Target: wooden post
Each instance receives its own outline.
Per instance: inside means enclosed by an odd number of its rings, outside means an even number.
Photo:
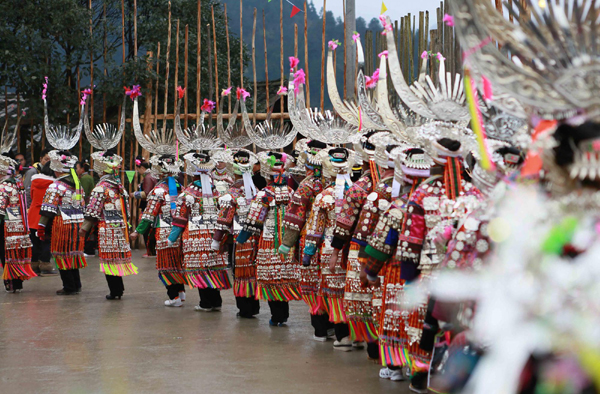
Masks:
[[[180,21],[178,18],[177,22],[176,35],[176,60],[174,78],[174,105],[173,112],[175,112],[177,106],[178,98],[178,89],[177,91],[178,83],[178,79],[179,57],[179,45]]]
[[[308,41],[307,34],[308,30],[307,11],[307,1],[305,0],[304,3],[304,35],[305,57],[304,61],[305,67],[305,71],[306,79],[305,77],[306,93],[306,104],[307,108],[310,108],[310,97],[309,76],[308,53]]]
[[[169,67],[170,69],[169,61],[171,38],[171,3],[169,0],[168,7],[168,35],[167,39],[166,62],[166,72],[164,102],[164,111],[165,119],[167,114],[168,100],[168,93],[169,89],[168,85],[169,79]],[[163,134],[165,133],[167,124],[166,119],[163,122]]]
[[[137,32],[137,0],[134,0],[134,55],[137,60],[138,49]]]
[[[94,89],[94,67],[93,50],[90,50],[90,89]],[[94,130],[94,94],[89,97],[90,103],[90,126],[91,130]],[[93,17],[94,16],[90,15],[90,40],[93,35]],[[91,155],[93,152],[93,146],[90,146],[90,164],[93,165]],[[89,8],[92,12],[92,0],[89,0]],[[44,138],[41,139],[44,140]]]
[[[17,135],[17,152],[20,152],[21,148],[20,146],[21,144],[21,137],[19,132],[19,128],[20,126],[18,122],[15,126],[15,132]],[[17,110],[17,119],[21,116],[20,107],[20,93],[18,88],[18,86],[16,90]],[[8,113],[6,113],[6,116],[8,120]]]
[[[209,84],[209,88],[208,97],[212,99],[214,91],[213,88],[213,75],[212,68],[213,70],[212,55],[212,45],[211,32],[211,28],[210,24],[207,24],[207,29],[208,51],[208,64]],[[215,102],[218,103],[219,101],[219,95],[218,91],[216,95]],[[218,105],[217,103],[217,108],[219,108]]]
[[[266,36],[265,17],[264,8],[262,12],[263,22],[263,36],[264,46],[265,68],[265,72],[266,94],[266,108],[268,109],[270,105],[269,94],[269,85],[268,68],[267,49]]]
[[[280,82],[280,86],[283,86],[284,76],[284,60],[283,37],[283,12],[282,14],[283,6],[283,0],[280,0],[280,74],[281,78]],[[284,104],[283,100],[280,100],[280,111],[283,116],[283,108]],[[283,126],[283,120],[280,124],[281,129]]]
[[[225,20],[226,37],[227,57],[227,65],[228,69],[227,76],[227,87],[231,86],[231,73],[230,50],[230,44],[229,33],[228,22],[227,7],[227,3],[223,3],[224,8]],[[227,96],[228,102],[228,113],[231,114],[231,95]],[[217,54],[215,49],[215,58],[216,60]],[[215,68],[216,72],[218,73],[216,66]],[[216,36],[215,41],[216,43]],[[213,21],[214,24],[214,18]]]
[[[256,116],[257,104],[257,87],[256,66],[255,45],[256,23],[256,19],[257,9],[254,7],[253,20],[252,46],[252,56],[253,78],[253,84],[254,88],[253,97],[253,112],[254,116],[253,121],[253,125],[256,125],[256,119],[255,121]]]
[[[122,15],[122,61],[124,65],[126,61],[125,35],[125,15],[124,0],[121,1]],[[122,135],[121,141],[117,148],[117,151],[120,152],[121,157],[125,158],[125,131]],[[126,109],[120,106],[118,117],[119,120],[121,111]]]
[[[321,79],[320,102],[320,106],[322,113],[324,110],[324,96],[325,74],[325,57],[326,35],[326,0],[324,0],[323,7],[323,18],[322,37],[322,41],[321,64]]]
[[[348,44],[347,40],[348,34],[346,24],[346,0],[342,0],[343,6],[343,26],[345,34],[344,35],[344,50],[343,73],[344,71],[343,80],[343,97],[347,99],[347,74],[346,76],[347,68],[347,59],[346,52],[347,54]]]
[[[201,67],[201,0],[198,0],[197,5],[197,61],[196,76],[197,80],[196,87],[196,122],[200,117],[200,111],[201,103],[200,105],[201,97],[201,76],[202,72]]]
[[[80,69],[78,65],[77,67],[77,98],[78,98],[76,102],[79,103],[79,99],[81,96],[80,75]],[[83,145],[83,133],[81,133],[80,136],[78,145],[79,145],[78,149],[79,153],[79,159],[83,158],[83,151],[82,153]],[[82,114],[81,113],[81,107],[82,106],[78,105],[79,115],[81,119]]]
[[[188,128],[188,98],[189,94],[188,89],[188,54],[189,32],[189,27],[186,23],[185,28],[185,36],[184,59],[184,86],[186,93],[184,97],[184,111],[185,115],[184,124],[184,128]]]
[[[244,85],[244,78],[243,74],[244,72],[243,51],[243,0],[240,0],[240,33],[239,37],[240,43],[240,55],[239,53],[240,61],[240,85],[243,89]]]
[[[215,87],[216,105],[219,109],[219,86],[218,77],[219,75],[217,50],[216,41],[216,33],[214,13],[214,6],[211,6],[212,18],[213,45],[214,61],[215,83]]]
[[[106,14],[106,2],[104,2],[103,7],[103,42],[104,46],[103,55],[103,74],[106,78],[107,74],[106,64],[107,52],[107,37]],[[106,93],[103,93],[103,123],[106,123]]]
[[[161,47],[160,42],[158,42],[157,47],[157,54],[156,73],[157,77],[155,90],[154,101],[155,101],[153,125],[154,126],[154,130],[158,130],[158,123],[157,119],[158,111],[158,97],[159,79],[160,53]],[[146,132],[147,131],[149,130],[145,128]]]

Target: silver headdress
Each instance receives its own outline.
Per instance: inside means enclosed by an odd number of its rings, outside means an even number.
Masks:
[[[439,87],[437,87],[429,76],[422,72],[419,81],[415,81],[411,87],[405,81],[399,61],[393,34],[386,34],[387,46],[389,54],[389,64],[392,82],[398,94],[404,103],[415,113],[432,120],[448,122],[467,122],[471,118],[466,105],[464,91],[460,74],[456,74],[453,81],[451,73],[446,73],[443,59],[439,59]],[[387,16],[387,23],[391,23]]]
[[[81,105],[81,116],[77,128],[74,129],[69,126],[60,125],[56,126],[54,125],[50,126],[48,119],[46,99],[44,97],[44,123],[47,137],[49,144],[56,149],[48,153],[51,161],[50,166],[52,170],[57,172],[66,173],[73,169],[78,160],[77,156],[60,154],[59,151],[68,151],[76,145],[79,141],[82,129],[87,120],[86,114],[87,108],[87,104]]]
[[[135,135],[142,148],[154,154],[150,160],[153,172],[158,175],[163,174],[179,174],[182,164],[176,154],[186,154],[189,150],[188,146],[184,144],[178,144],[177,139],[172,129],[166,129],[166,124],[164,124],[162,130],[151,130],[150,135],[145,135],[140,126],[137,96],[134,100],[132,123]]]
[[[550,113],[553,118],[569,117],[579,110],[585,111],[591,119],[599,119],[598,108],[600,104],[598,76],[600,72],[600,56],[597,38],[599,21],[597,17],[599,11],[597,2],[560,0],[559,5],[552,1],[545,2],[540,6],[530,0],[523,0],[529,10],[525,12],[520,2],[515,2],[515,9],[509,9],[510,14],[518,14],[516,25],[510,22],[486,0],[457,0],[450,3],[455,18],[457,31],[464,50],[469,53],[468,60],[484,75],[489,79],[494,87],[510,93],[526,105],[533,107],[541,113]],[[507,58],[505,50],[510,52],[511,56]],[[502,50],[498,49],[496,42],[500,44]]]
[[[125,116],[127,96],[125,96],[123,100],[119,125],[118,130],[114,125],[107,123],[97,124],[92,132],[87,117],[87,107],[84,112],[85,124],[85,130],[86,136],[91,145],[97,149],[91,156],[93,160],[93,168],[96,173],[101,176],[107,171],[111,171],[121,166],[123,160],[121,156],[113,153],[109,154],[106,152],[118,145],[125,128]]]
[[[227,128],[223,128],[223,105],[226,96],[222,95],[219,105],[219,112],[217,116],[217,130],[219,138],[223,141],[228,148],[235,149],[247,147],[253,143],[249,135],[249,131],[252,127],[246,108],[245,99],[242,97],[236,101],[234,108],[229,118]],[[238,124],[237,118],[239,107],[241,107],[242,113],[242,122]]]
[[[304,139],[297,140],[294,146],[294,150],[293,154],[297,157],[289,157],[286,163],[286,172],[291,175],[297,177],[305,177],[306,175],[305,156],[301,154],[308,149],[307,144],[310,139],[308,138],[302,138]]]
[[[0,139],[0,175],[5,175],[9,173],[12,169],[16,168],[18,163],[14,160],[6,155],[11,150],[14,143],[16,139],[18,127],[20,122],[20,114],[17,119],[17,123],[14,129],[10,130],[8,126],[8,114],[6,114],[5,122]]]
[[[272,121],[271,118],[274,106],[271,106],[267,114],[267,119],[261,123],[257,124],[254,130],[249,130],[249,135],[253,143],[263,149],[281,149],[289,145],[293,141],[299,131],[281,118],[279,121]],[[281,95],[278,100],[282,100]]]
[[[287,154],[280,152],[266,151],[262,151],[257,154],[260,164],[260,171],[262,176],[266,178],[277,175],[283,174],[285,167],[287,159]],[[271,156],[274,156],[274,159],[271,159]]]
[[[207,113],[203,110],[201,113],[200,118],[194,126],[189,127],[184,130],[181,125],[180,116],[180,109],[182,100],[180,97],[178,100],[174,124],[176,135],[181,144],[188,150],[198,151],[215,149],[223,145],[223,143],[220,139],[217,131],[217,127],[213,125],[205,126],[204,119]]]
[[[208,174],[214,169],[216,164],[208,151],[201,151],[199,152],[192,152],[188,153],[183,156],[186,164],[186,174],[191,176],[195,176],[203,174]]]
[[[364,54],[360,38],[355,41],[356,42],[358,58],[358,71],[356,81],[357,94],[359,106],[361,110],[361,118],[362,122],[371,125],[366,127],[377,130],[388,130],[383,119],[379,112],[378,103],[378,98],[377,94],[374,94],[372,100],[369,96],[366,85],[366,81],[364,73],[365,61]],[[377,85],[376,90],[380,89]]]

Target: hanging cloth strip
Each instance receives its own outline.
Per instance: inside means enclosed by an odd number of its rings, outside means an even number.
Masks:
[[[177,183],[175,179],[171,176],[168,176],[167,179],[168,189],[169,187],[170,204],[171,210],[174,211],[176,210],[176,200],[178,195],[177,188]]]
[[[200,176],[202,191],[202,195],[205,196],[211,196],[213,195],[212,190],[212,180],[210,176],[206,173],[201,173]]]
[[[244,185],[245,195],[247,200],[252,200],[256,194],[257,190],[253,182],[251,173],[245,172],[242,175]]]
[[[344,197],[344,193],[347,189],[346,185],[348,185],[348,189],[353,184],[351,180],[350,175],[346,173],[347,174],[337,174],[336,179],[335,187],[336,199],[341,199]]]

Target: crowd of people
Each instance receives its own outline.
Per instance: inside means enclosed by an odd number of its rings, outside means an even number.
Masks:
[[[56,132],[46,134],[54,150],[42,150],[39,162],[27,169],[23,155],[5,156],[12,143],[2,140],[0,199],[3,278],[8,292],[20,292],[25,280],[59,271],[63,285],[57,295],[77,295],[82,288],[79,272],[97,247],[100,271],[106,276],[109,291],[106,300],[121,300],[125,293],[123,277],[138,274],[131,256],[131,243],[143,237],[147,257],[155,257],[159,280],[166,287],[165,307],[184,307],[188,289],[199,289],[198,312],[220,312],[223,291],[233,290],[240,319],[251,319],[260,313],[260,300],[268,301],[271,327],[290,325],[289,302],[305,302],[314,331],[312,340],[332,343],[333,349],[346,352],[365,348],[369,359],[381,363],[380,378],[408,382],[412,392],[523,393],[598,393],[599,386],[600,310],[597,281],[600,277],[595,253],[598,248],[600,132],[592,99],[589,105],[559,95],[580,94],[540,85],[557,102],[555,111],[511,98],[492,99],[491,84],[505,87],[506,80],[491,74],[482,79],[481,100],[477,100],[477,85],[466,71],[466,84],[444,72],[444,60],[439,58],[439,85],[427,75],[408,88],[397,60],[393,35],[387,35],[387,51],[381,53],[376,107],[358,99],[363,111],[351,112],[332,86],[329,91],[338,118],[300,116],[303,78],[293,58],[288,95],[293,129],[270,127],[275,141],[285,133],[306,134],[285,150],[287,143],[257,152],[238,146],[209,149],[210,139],[197,124],[195,131],[182,133],[176,115],[175,134],[145,136],[140,127],[137,98],[139,86],[126,91],[134,103],[132,121],[137,141],[153,156],[134,160],[141,179],[139,190],[129,196],[120,177],[123,159],[113,151],[123,133],[89,132],[85,102],[78,133],[83,129],[94,150],[91,159],[98,182],[89,174],[90,164],[68,153],[78,138],[57,138]],[[511,39],[468,29],[478,0],[455,0],[463,6],[457,29],[462,40],[489,34],[500,42]],[[396,90],[405,107],[392,111],[387,98],[387,61]],[[130,227],[130,203],[139,199],[140,219],[135,228]],[[471,61],[482,68],[490,59],[474,51]],[[524,63],[520,66],[542,74],[541,62]],[[259,146],[265,135],[248,131],[248,138]],[[533,91],[510,85],[521,99]],[[587,11],[570,15],[583,25],[593,19],[577,19]],[[539,20],[553,16],[541,6]],[[383,16],[384,33],[392,24]],[[245,100],[244,90],[238,89],[238,100]]]

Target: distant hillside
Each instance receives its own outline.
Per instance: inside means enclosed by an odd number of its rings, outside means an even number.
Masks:
[[[269,3],[265,0],[243,0],[243,40],[251,56],[254,7],[257,9],[256,38],[255,37],[257,81],[265,81],[265,66],[262,13],[264,8],[266,28],[267,55],[269,82],[279,86],[280,70],[280,1],[274,0]],[[320,98],[322,32],[322,9],[316,10],[311,1],[307,5],[309,69],[309,79],[311,94],[311,106],[319,106]],[[284,0],[283,6],[284,65],[285,79],[289,70],[289,57],[294,55],[294,24],[298,24],[298,56],[300,60],[300,66],[304,68],[304,15],[302,11],[290,19],[292,6]],[[342,17],[335,18],[332,12],[328,11],[326,17],[326,45],[329,40],[336,39],[343,43],[344,33],[344,26]],[[239,0],[223,0],[227,5],[230,33],[239,36]],[[381,25],[376,18],[367,23],[363,18],[358,18],[356,22],[358,31],[364,40],[365,30],[381,31]],[[343,48],[339,47],[337,58],[337,73],[338,87],[342,92],[343,86]],[[251,61],[246,65],[245,77],[252,79],[252,65]],[[239,49],[232,47],[231,52],[233,59],[239,53]],[[303,8],[303,2],[299,0],[292,0],[298,7]],[[330,105],[325,88],[326,106]]]

